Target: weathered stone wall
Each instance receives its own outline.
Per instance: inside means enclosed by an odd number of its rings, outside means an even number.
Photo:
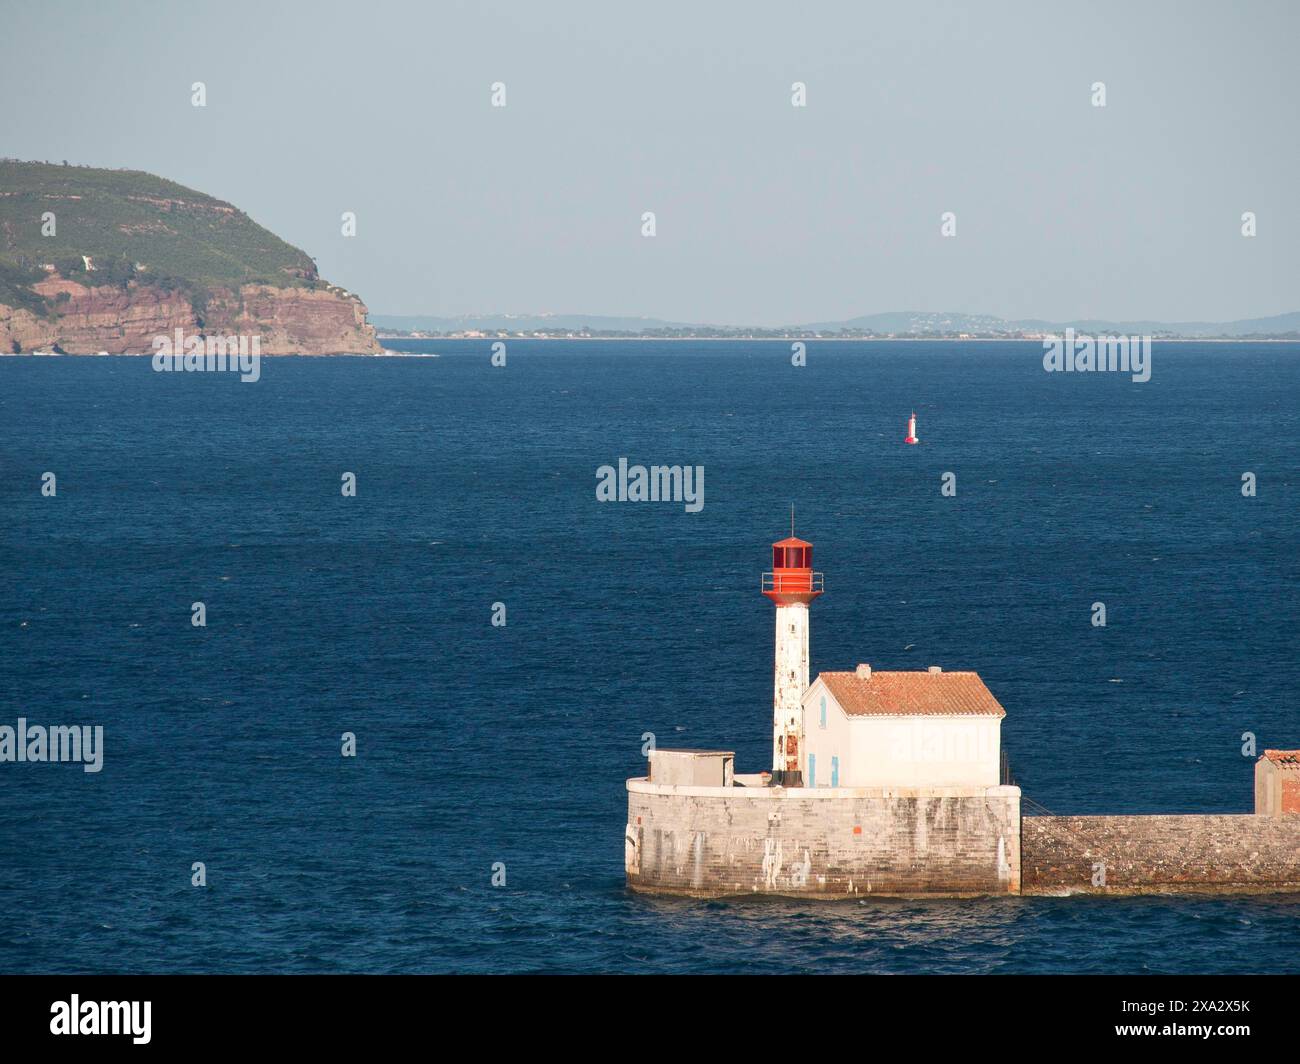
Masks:
[[[1149,816],[1027,816],[1022,819],[1022,892],[1026,894],[1095,893],[1149,893],[1173,891],[1239,892],[1300,889],[1300,816],[1269,817],[1246,815],[1153,815]],[[1094,885],[1095,865],[1104,864],[1105,885]]]
[[[703,896],[765,894],[826,897],[1012,894],[1019,892],[1019,789],[1014,787],[909,789],[715,788],[658,786],[636,778],[628,781],[629,809],[625,850],[628,885],[634,890]]]

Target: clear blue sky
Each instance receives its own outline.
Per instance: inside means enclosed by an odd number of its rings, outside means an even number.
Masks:
[[[1300,309],[1300,62],[1300,5],[1289,3],[674,3],[335,3],[4,0],[8,60],[0,68],[0,155],[149,170],[226,199],[318,259],[323,275],[360,293],[375,314],[573,311],[720,323],[783,324],[893,310],[950,310],[1051,318],[1232,319]],[[808,84],[808,108],[790,107],[791,82]],[[941,212],[957,212],[957,237],[939,237]],[[1259,236],[1241,238],[1242,211],[1257,212]],[[339,214],[357,212],[358,236],[341,237]],[[190,106],[190,84],[207,82],[208,107]],[[490,107],[490,84],[507,84],[507,108]],[[640,236],[640,214],[656,212],[658,236]],[[1090,106],[1092,82],[1106,82],[1107,107]]]

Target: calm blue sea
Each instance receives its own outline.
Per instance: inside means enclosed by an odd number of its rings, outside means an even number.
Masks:
[[[148,359],[0,358],[0,723],[102,724],[105,767],[0,763],[0,971],[185,972],[787,972],[1300,972],[1300,896],[826,903],[645,900],[623,890],[624,778],[643,773],[642,733],[664,745],[734,747],[742,772],[763,769],[770,745],[772,605],[758,593],[770,542],[788,533],[791,502],[828,588],[812,609],[812,668],[976,668],[1007,710],[1003,738],[1024,794],[1055,813],[1250,811],[1253,759],[1242,755],[1243,732],[1263,746],[1300,746],[1300,448],[1300,345],[1156,344],[1150,383],[1114,374],[1045,374],[1040,344],[810,343],[806,368],[791,367],[789,344],[750,342],[509,342],[506,368],[490,367],[488,341],[397,343],[439,359],[265,359],[256,385],[230,375],[152,373]],[[628,460],[705,466],[705,506],[597,503],[595,468]],[[900,443],[915,408],[921,446]],[[356,733],[358,757],[339,756],[343,732]],[[190,886],[193,862],[206,863],[207,888]],[[957,497],[940,496],[943,472],[957,474]],[[1108,627],[1090,625],[1093,602],[1106,603]],[[57,497],[41,497],[43,472],[57,474]],[[1258,496],[1242,497],[1242,473],[1257,474]],[[342,473],[357,474],[356,498],[341,496]],[[195,601],[206,603],[207,628],[190,625]],[[490,625],[494,602],[507,605],[506,627]]]

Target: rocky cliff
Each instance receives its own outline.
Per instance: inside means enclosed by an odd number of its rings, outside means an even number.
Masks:
[[[51,311],[44,316],[0,304],[0,352],[48,351],[56,346],[67,354],[111,353],[152,353],[155,336],[172,337],[179,327],[186,335],[207,334],[259,336],[262,355],[372,354],[381,351],[373,327],[366,323],[367,308],[358,299],[335,290],[248,285],[211,290],[200,316],[188,294],[134,282],[125,288],[114,285],[88,285],[53,276],[32,286],[33,291],[51,301]]]

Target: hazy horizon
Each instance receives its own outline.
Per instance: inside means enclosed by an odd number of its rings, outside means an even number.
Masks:
[[[5,6],[9,38],[35,59],[54,60],[60,75],[35,81],[29,63],[4,66],[0,155],[149,171],[229,201],[316,259],[323,276],[359,294],[377,317],[579,314],[760,326],[839,320],[896,311],[983,313],[1009,319],[1231,321],[1292,312],[1300,286],[1300,224],[1291,203],[1300,154],[1293,127],[1300,71],[1290,54],[1300,29],[1300,10],[1274,2],[1225,11],[1201,4],[1046,11],[1024,2],[978,10],[937,3],[868,13],[855,5],[663,5],[637,15],[585,2],[554,9],[374,2],[360,13],[341,3],[76,5],[12,0]],[[807,84],[807,107],[791,107],[791,83]],[[357,236],[340,235],[341,212],[356,212]],[[942,212],[956,212],[956,236],[940,236]],[[1242,212],[1255,212],[1257,236],[1242,237]],[[656,213],[656,236],[641,236],[642,212]],[[191,106],[194,81],[206,83],[207,106]],[[492,83],[506,84],[506,107],[491,106]],[[1106,107],[1092,106],[1092,84],[1105,82]]]
[[[428,328],[420,322],[445,324],[484,323],[475,327],[492,328],[496,322],[528,323],[527,328],[535,327],[532,323],[554,322],[556,328],[575,328],[583,325],[612,329],[622,328],[622,323],[636,323],[648,328],[688,328],[692,327],[730,329],[763,328],[826,328],[854,323],[874,323],[883,326],[899,325],[893,319],[920,318],[976,319],[984,316],[977,312],[957,311],[908,311],[904,310],[856,316],[831,322],[786,322],[772,326],[760,326],[744,322],[680,322],[646,316],[585,314],[568,312],[514,313],[509,312],[459,315],[402,315],[371,311],[370,320],[383,328]],[[1300,311],[1286,311],[1279,314],[1217,322],[1200,320],[1172,322],[1147,319],[1112,319],[1108,318],[1051,320],[1038,318],[998,319],[1007,325],[1055,327],[1068,327],[1086,324],[1103,324],[1129,328],[1153,326],[1225,326],[1268,322],[1289,328],[1300,327]]]

